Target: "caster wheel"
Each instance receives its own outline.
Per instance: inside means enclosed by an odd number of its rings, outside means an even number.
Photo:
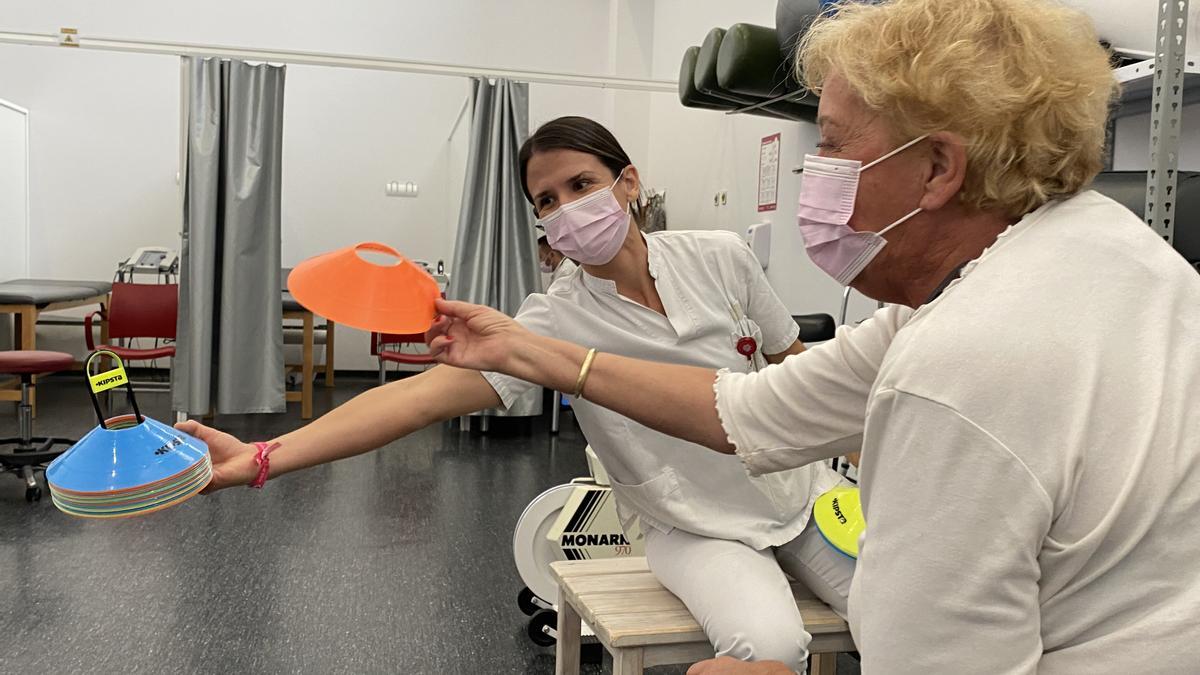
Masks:
[[[40,501],[42,494],[42,490],[40,486],[27,488],[25,495],[26,502],[31,502]]]
[[[539,611],[546,609],[551,609],[550,605],[534,594],[528,587],[524,587],[519,593],[517,599],[517,605],[524,614],[531,617]]]
[[[542,610],[533,616],[528,623],[527,633],[532,642],[540,646],[553,646],[556,642],[556,634],[548,633],[547,630],[552,631],[556,631],[557,621],[557,612],[553,610]]]

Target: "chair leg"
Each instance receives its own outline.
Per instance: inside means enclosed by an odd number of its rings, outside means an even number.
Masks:
[[[811,661],[809,671],[809,675],[836,675],[837,653],[821,653],[811,655]]]
[[[312,419],[313,361],[314,327],[314,318],[312,312],[305,312],[303,322],[303,350],[302,373],[303,378],[302,385],[302,419]]]
[[[15,314],[16,329],[19,337],[17,348],[21,350],[36,350],[36,337],[37,309],[28,305]],[[28,401],[32,417],[36,418],[37,407],[36,402],[36,393],[31,391]],[[31,382],[36,384],[37,378],[32,377]]]
[[[560,425],[561,401],[561,393],[555,390],[552,395],[551,433],[556,435],[559,431]]]
[[[560,602],[558,610],[557,623],[555,675],[578,675],[580,671],[581,619],[573,606],[568,602]]]
[[[333,321],[326,319],[325,370],[324,384],[326,388],[331,388],[335,386],[335,324]]]
[[[378,373],[379,385],[382,386],[386,384],[386,365],[382,358],[379,358],[379,364]]]
[[[623,648],[614,650],[612,654],[613,658],[613,664],[612,675],[641,675],[644,671],[644,653],[641,647],[634,648]]]
[[[32,382],[32,376],[26,375],[21,377],[21,401],[18,407],[18,434],[20,438],[19,450],[32,450],[33,428],[32,430],[33,410],[31,401],[34,390]]]
[[[38,488],[38,484],[34,475],[34,467],[30,465],[25,465],[21,467],[21,476],[25,483],[28,490],[34,490]]]

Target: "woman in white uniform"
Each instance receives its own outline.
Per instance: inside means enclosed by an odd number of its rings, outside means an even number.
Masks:
[[[862,443],[861,483],[866,525],[850,599],[850,624],[867,673],[1200,673],[1200,414],[1200,277],[1156,232],[1118,203],[1086,188],[1103,164],[1106,124],[1117,87],[1105,52],[1084,16],[1046,0],[887,0],[881,3],[845,3],[810,29],[797,61],[810,89],[819,93],[820,154],[806,156],[797,217],[810,259],[829,275],[871,297],[899,305],[778,366],[751,374],[630,360],[543,337],[489,309],[442,302],[445,319],[429,333],[431,348],[443,362],[511,373],[553,387],[581,388],[583,396],[663,431],[739,457],[752,475],[768,475],[834,456]],[[772,673],[765,664],[711,663],[696,667],[693,673]],[[1177,212],[1179,227],[1196,226]]]
[[[606,352],[748,374],[803,350],[796,323],[770,287],[750,248],[732,232],[665,232],[644,236],[637,228],[639,173],[611,133],[591,120],[571,116],[545,124],[524,144],[519,155],[522,183],[551,247],[581,265],[544,294],[529,295],[516,319],[535,333],[601,345]],[[783,571],[802,581],[834,608],[844,611],[854,563],[827,545],[810,521],[811,501],[843,480],[825,465],[806,466],[750,479],[738,458],[714,453],[660,433],[582,399],[572,404],[581,428],[609,474],[623,525],[640,520],[650,567],[662,583],[681,598],[700,622],[719,654],[744,660],[773,659],[803,671],[809,640]],[[510,403],[534,385],[505,375],[442,366],[365,393],[304,428],[281,437],[269,460],[269,476],[365,452],[431,423]],[[256,448],[192,421],[179,427],[209,442],[214,458],[214,489],[249,483],[257,477]]]
[[[536,227],[538,238],[537,242],[540,270],[544,277],[544,287],[547,291],[559,279],[571,276],[577,266],[574,262],[564,256],[559,252],[550,247],[544,228]]]

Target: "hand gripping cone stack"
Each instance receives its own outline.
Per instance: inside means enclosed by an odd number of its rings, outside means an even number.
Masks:
[[[85,367],[92,399],[100,424],[47,467],[46,476],[54,505],[69,515],[91,518],[116,518],[140,515],[167,508],[185,501],[202,490],[213,477],[207,445],[198,439],[155,420],[143,416],[138,409],[131,384],[117,354],[99,350],[89,358]],[[134,414],[104,419],[97,395],[124,385]],[[116,368],[96,375],[91,374],[93,364],[101,357],[113,358]]]

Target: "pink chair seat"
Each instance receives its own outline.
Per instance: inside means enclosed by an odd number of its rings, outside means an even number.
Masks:
[[[31,375],[47,374],[70,369],[74,366],[74,358],[71,354],[51,351],[26,350],[0,351],[0,373],[16,375],[33,374]]]

